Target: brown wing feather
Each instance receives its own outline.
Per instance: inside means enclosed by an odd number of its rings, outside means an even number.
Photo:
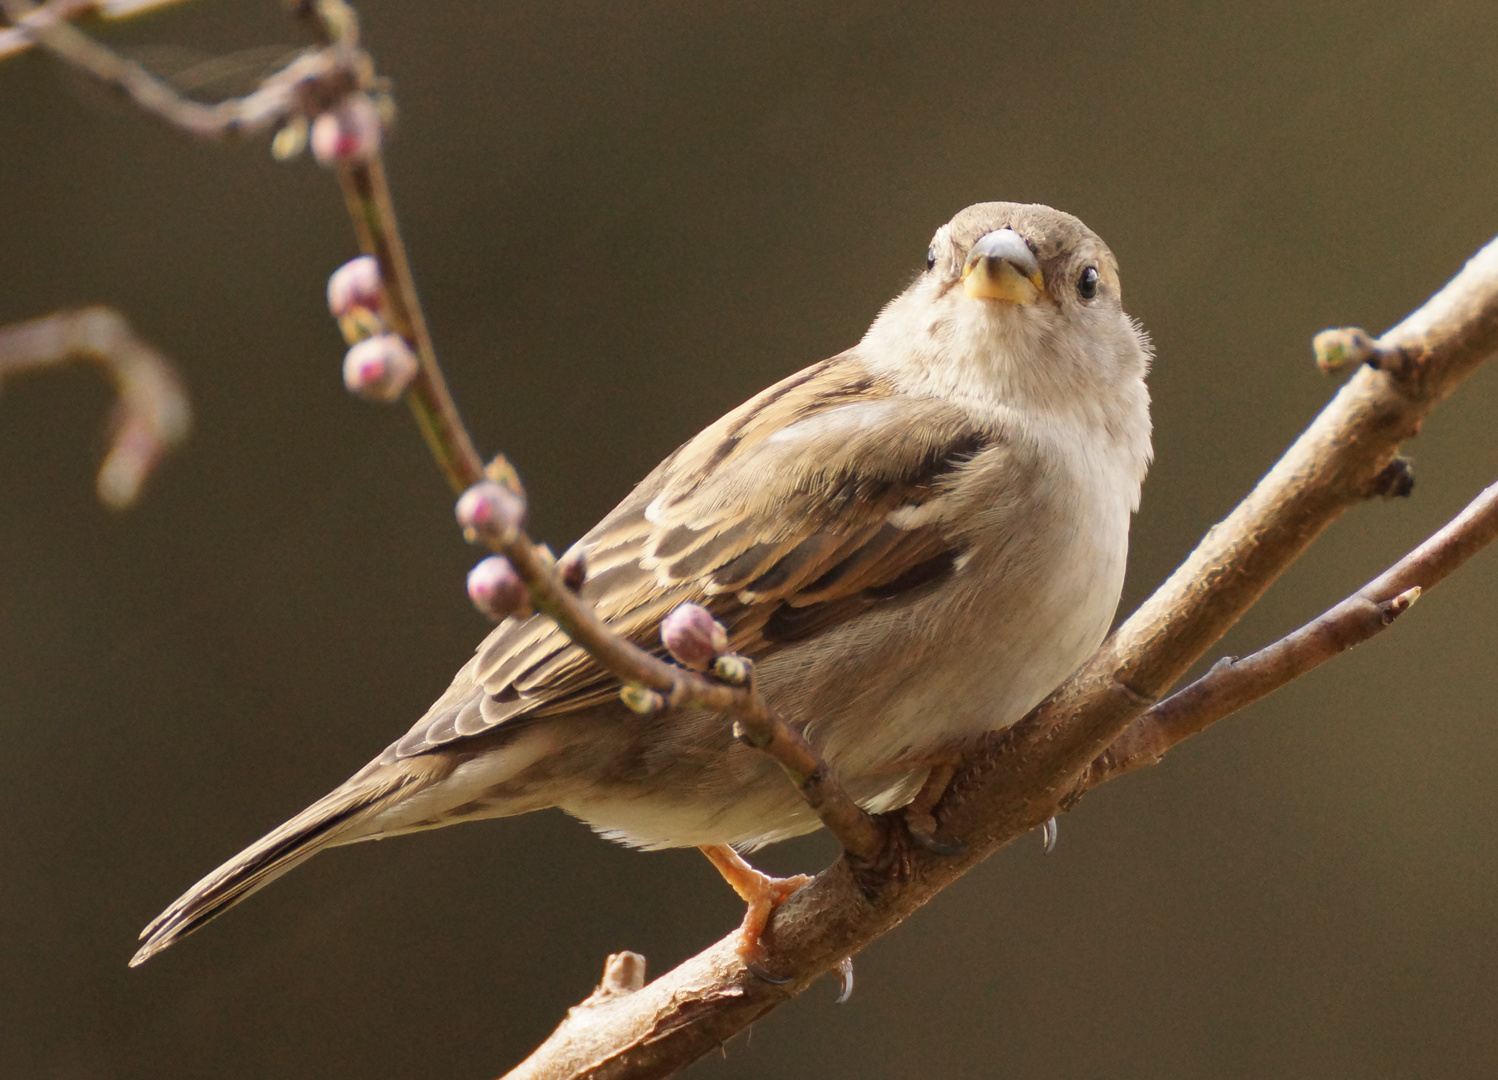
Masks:
[[[951,473],[996,438],[959,409],[934,400],[901,398],[872,378],[854,354],[843,354],[774,386],[715,423],[665,461],[579,544],[587,553],[591,573],[581,592],[621,635],[661,655],[659,621],[681,601],[706,605],[729,629],[731,648],[760,660],[788,643],[816,635],[869,607],[928,584],[949,570],[959,552],[943,502]],[[614,699],[619,685],[546,618],[539,616],[500,625],[433,708],[386,756],[410,756],[486,731],[513,717],[565,712]]]

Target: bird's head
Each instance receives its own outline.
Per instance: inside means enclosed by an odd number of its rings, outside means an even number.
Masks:
[[[879,315],[860,347],[868,360],[910,388],[962,399],[983,397],[1009,404],[1064,412],[1079,406],[1091,412],[1120,393],[1144,406],[1143,382],[1150,356],[1147,335],[1122,310],[1118,263],[1106,244],[1076,217],[1045,206],[990,201],[969,206],[936,231],[927,252],[925,271]]]

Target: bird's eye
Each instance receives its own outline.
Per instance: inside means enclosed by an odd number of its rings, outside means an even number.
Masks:
[[[928,271],[934,268],[936,257],[934,247],[929,247],[926,257],[926,267]]]
[[[1085,300],[1091,300],[1097,295],[1099,276],[1097,269],[1092,266],[1088,266],[1083,271],[1078,282],[1078,293]]]

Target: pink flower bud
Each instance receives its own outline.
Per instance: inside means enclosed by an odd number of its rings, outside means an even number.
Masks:
[[[465,491],[456,504],[456,517],[466,539],[471,543],[483,542],[494,548],[505,547],[515,540],[525,516],[525,505],[523,500],[507,488],[491,481],[481,481]]]
[[[371,256],[361,256],[347,262],[330,276],[327,287],[327,299],[330,312],[335,318],[342,319],[358,307],[379,312],[384,302],[384,290],[382,276],[378,260]]]
[[[343,370],[344,383],[351,392],[368,400],[391,402],[399,399],[417,375],[419,363],[410,348],[399,335],[387,333],[368,338],[353,345],[346,353]]]
[[[528,591],[510,562],[501,556],[491,556],[478,563],[467,576],[467,591],[475,607],[494,621],[500,621],[520,610],[528,601]]]
[[[673,610],[661,623],[661,639],[672,656],[683,665],[698,670],[706,670],[716,657],[727,649],[727,633],[724,627],[716,621],[707,609],[693,603],[683,603]]]
[[[315,158],[321,165],[330,166],[368,160],[379,152],[382,140],[381,122],[377,108],[367,95],[355,92],[313,120],[310,136],[310,147]]]

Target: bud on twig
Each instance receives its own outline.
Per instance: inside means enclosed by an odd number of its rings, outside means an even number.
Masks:
[[[1313,340],[1313,350],[1318,368],[1324,373],[1333,373],[1359,364],[1371,363],[1376,367],[1380,352],[1377,342],[1361,328],[1349,327],[1324,330],[1316,334]]]
[[[727,650],[727,632],[704,607],[691,603],[683,603],[670,612],[661,624],[660,632],[662,642],[673,657],[684,666],[697,670],[706,670],[720,654]]]
[[[399,399],[415,378],[418,370],[418,361],[406,342],[398,334],[388,333],[368,338],[353,345],[346,353],[343,372],[346,387],[356,395],[369,400],[389,403]]]
[[[320,164],[328,167],[365,161],[375,156],[381,148],[382,130],[378,109],[365,93],[352,93],[326,112],[317,116],[312,125],[310,136],[310,145],[313,155]]]
[[[620,699],[630,710],[640,715],[647,715],[660,711],[664,706],[665,700],[661,694],[649,688],[636,684],[627,684],[620,689]]]
[[[502,485],[489,481],[481,481],[466,490],[456,504],[455,514],[466,540],[470,543],[482,542],[495,549],[506,547],[516,539],[525,515],[525,506],[522,499]]]
[[[382,308],[385,297],[382,274],[378,260],[372,256],[364,255],[350,260],[340,267],[330,276],[327,287],[327,299],[330,312],[335,318],[341,319],[357,307],[378,311]]]
[[[309,125],[306,117],[302,115],[293,115],[276,131],[271,143],[271,154],[276,161],[287,161],[299,155],[307,146],[309,131]]]
[[[528,591],[510,562],[502,556],[491,556],[478,563],[470,572],[467,579],[468,594],[476,609],[497,622],[518,613],[528,605]]]
[[[556,569],[563,583],[570,591],[577,593],[585,582],[587,575],[587,561],[584,549],[576,547],[566,552],[557,562]]]
[[[330,276],[327,291],[329,309],[336,319],[346,342],[351,345],[384,332],[388,329],[382,316],[386,296],[378,260],[371,256],[361,256],[346,263]]]
[[[713,664],[713,674],[722,681],[728,684],[738,686],[747,684],[752,674],[753,668],[752,662],[746,657],[736,654],[727,654],[717,657]]]

